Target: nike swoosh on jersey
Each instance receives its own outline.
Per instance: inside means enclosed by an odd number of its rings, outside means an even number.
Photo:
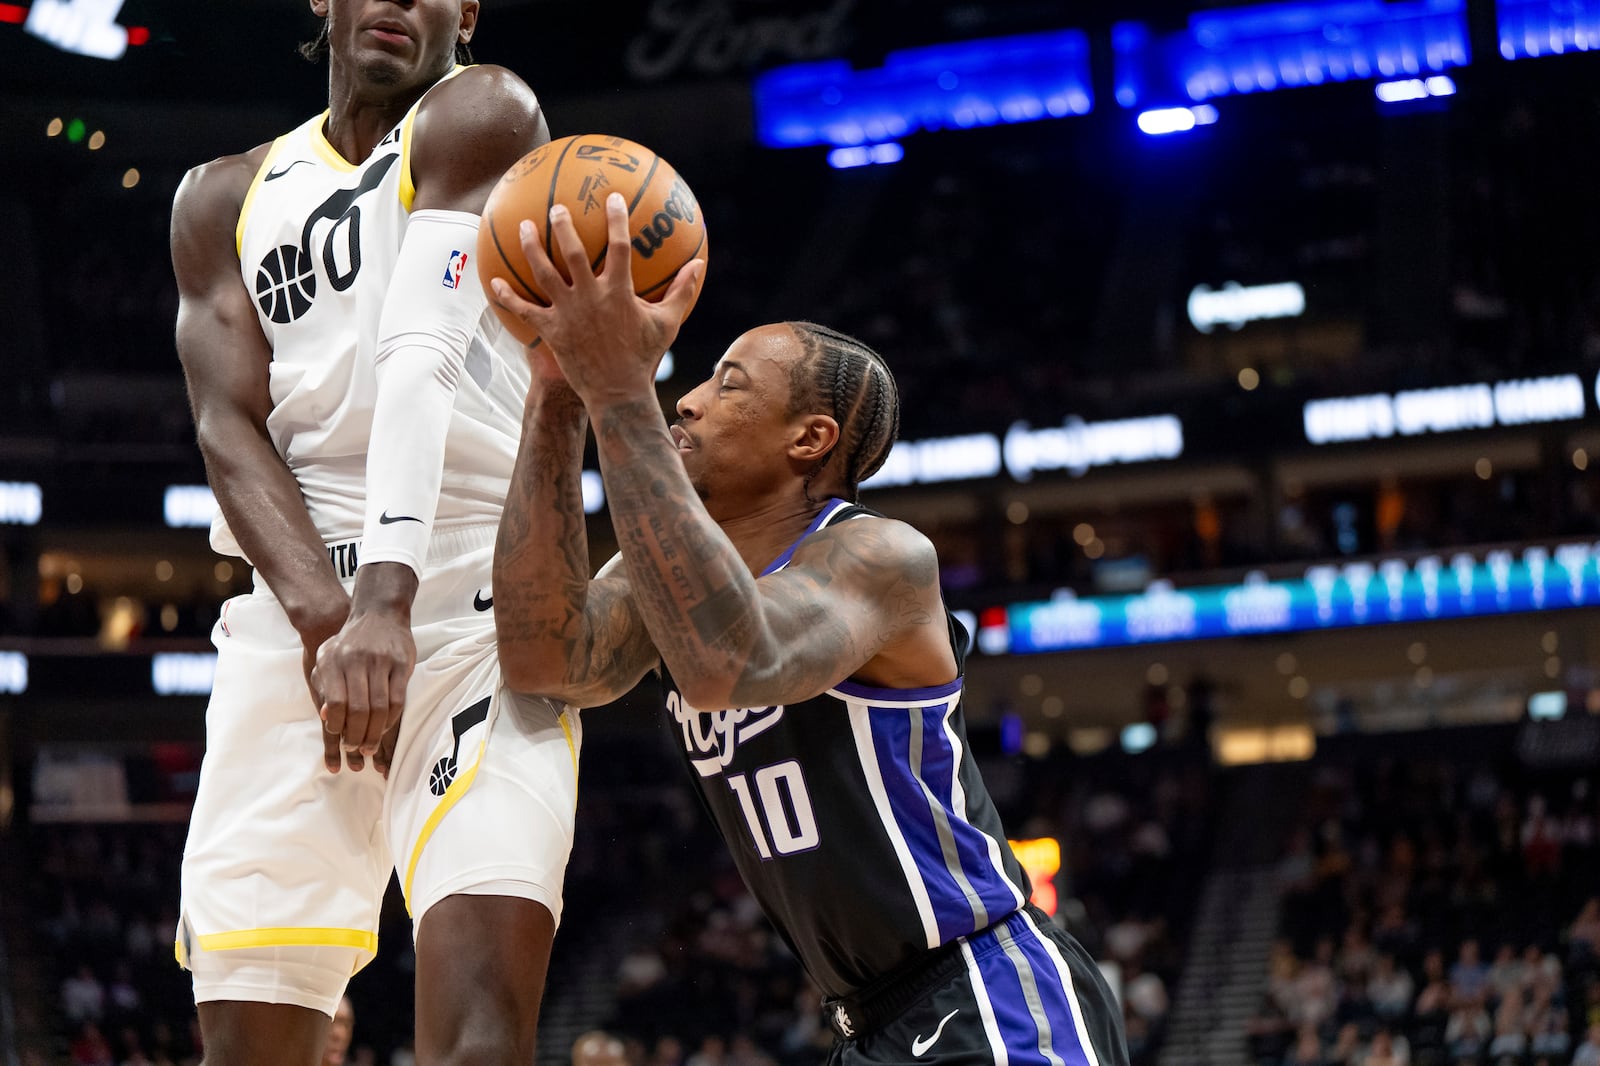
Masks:
[[[473,604],[476,611],[483,612],[492,609],[494,601],[492,595],[486,599],[482,597],[481,590],[475,593]]]
[[[960,1008],[953,1010],[942,1019],[931,1036],[926,1038],[919,1037],[914,1039],[911,1046],[912,1057],[922,1057],[940,1038],[945,1025],[959,1012]]]
[[[311,165],[311,160],[300,159],[291,162],[280,169],[275,169],[268,172],[263,178],[263,182],[269,182],[282,177],[292,170],[294,166],[303,164],[307,165]]]
[[[413,522],[422,523],[422,519],[418,517],[408,516],[391,516],[385,511],[380,515],[379,522],[382,525],[394,524],[400,522]]]

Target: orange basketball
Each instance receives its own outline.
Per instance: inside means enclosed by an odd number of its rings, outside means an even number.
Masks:
[[[567,207],[597,273],[607,253],[606,197],[613,192],[622,193],[629,206],[633,277],[637,293],[646,299],[659,300],[680,268],[695,258],[706,258],[705,224],[697,200],[687,184],[666,161],[647,148],[619,137],[589,134],[561,138],[532,151],[511,167],[492,191],[483,212],[478,242],[479,274],[490,301],[506,328],[526,345],[538,338],[528,326],[499,306],[490,287],[491,278],[502,277],[517,294],[539,304],[549,303],[532,278],[519,238],[520,222],[530,220],[563,277],[569,276],[564,263],[552,247],[548,223],[549,209],[559,202]]]

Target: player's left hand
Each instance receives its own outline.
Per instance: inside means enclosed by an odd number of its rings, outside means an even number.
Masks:
[[[407,684],[415,665],[416,650],[408,620],[385,610],[353,611],[343,629],[319,649],[313,681],[322,698],[321,714],[326,732],[338,737],[351,770],[362,770],[366,758],[377,755],[384,735],[397,726],[403,711]],[[328,770],[337,772],[337,764],[329,757]]]
[[[492,283],[498,302],[538,331],[566,379],[591,410],[610,400],[635,400],[643,393],[653,396],[655,370],[693,304],[706,264],[697,258],[680,269],[661,301],[652,303],[636,295],[632,274],[632,258],[626,201],[616,192],[606,198],[608,245],[603,270],[596,276],[566,206],[552,207],[549,223],[553,244],[572,281],[565,280],[544,248],[531,221],[520,225],[521,244],[535,282],[551,302],[544,308],[521,298],[500,278]]]

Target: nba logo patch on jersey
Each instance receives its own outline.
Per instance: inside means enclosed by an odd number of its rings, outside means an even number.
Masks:
[[[453,250],[445,271],[443,279],[444,287],[454,289],[458,288],[469,256],[465,251]]]

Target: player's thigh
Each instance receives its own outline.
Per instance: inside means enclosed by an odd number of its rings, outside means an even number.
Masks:
[[[518,696],[502,687],[491,629],[486,635],[456,644],[418,667],[408,698],[407,722],[390,776],[386,823],[406,903],[414,921],[424,924],[428,909],[455,894],[492,894],[524,898],[542,905],[559,923],[562,886],[572,843],[577,784],[577,759],[581,735],[577,715],[541,699]]]
[[[381,828],[384,782],[372,772],[330,774],[322,767],[322,731],[301,671],[298,638],[271,598],[248,596],[233,600],[215,639],[220,652],[207,719],[207,748],[182,865],[182,899],[177,954],[194,975],[197,1001],[287,1004],[331,1015],[351,974],[373,956],[383,890],[392,864]]]
[[[294,1005],[231,1001],[201,1002],[198,1009],[207,1066],[322,1066],[331,1019],[320,1011]]]

